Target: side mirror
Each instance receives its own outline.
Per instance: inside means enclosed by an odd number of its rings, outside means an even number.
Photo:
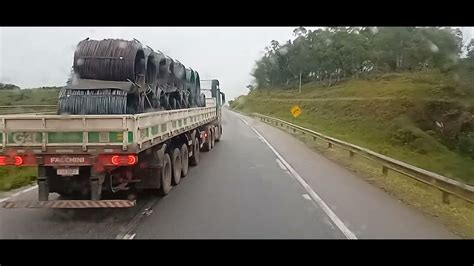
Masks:
[[[224,105],[226,101],[225,100],[225,94],[221,92],[222,100],[221,106],[222,105]]]

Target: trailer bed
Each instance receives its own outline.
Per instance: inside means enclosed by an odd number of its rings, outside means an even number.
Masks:
[[[0,117],[0,152],[5,153],[8,149],[16,154],[26,153],[25,147],[35,154],[94,153],[106,153],[121,152],[137,153],[181,133],[198,127],[216,119],[217,117],[215,102],[211,106],[167,111],[161,111],[132,115],[8,115]]]

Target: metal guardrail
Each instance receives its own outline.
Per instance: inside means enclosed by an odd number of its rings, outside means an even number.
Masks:
[[[474,187],[449,178],[403,162],[350,143],[336,139],[320,133],[291,123],[280,119],[256,113],[253,113],[253,116],[259,117],[261,121],[280,127],[286,127],[293,130],[294,133],[298,132],[312,136],[313,140],[320,139],[326,142],[328,148],[332,148],[334,146],[338,146],[343,149],[348,151],[351,159],[356,154],[365,158],[382,164],[382,173],[387,176],[389,169],[432,187],[436,188],[442,192],[442,202],[449,205],[449,196],[454,196],[470,203],[474,204]]]

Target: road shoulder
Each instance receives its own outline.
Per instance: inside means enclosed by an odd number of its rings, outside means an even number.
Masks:
[[[448,230],[445,226],[404,203],[362,179],[356,174],[313,150],[300,140],[281,130],[251,118],[234,113],[246,120],[249,126],[254,128],[264,136],[305,179],[310,186],[322,197],[349,228],[361,238],[458,238],[458,236]]]

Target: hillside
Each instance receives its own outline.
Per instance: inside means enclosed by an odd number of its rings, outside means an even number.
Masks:
[[[474,184],[474,83],[469,80],[461,80],[457,74],[443,74],[436,70],[414,73],[389,73],[368,79],[346,80],[332,87],[315,82],[305,84],[300,95],[295,87],[253,90],[249,95],[239,97],[230,105],[235,109],[246,112],[256,112],[281,118],[332,136],[373,150],[380,153],[470,184]],[[293,118],[288,110],[295,104],[299,104],[303,112],[298,118]]]

